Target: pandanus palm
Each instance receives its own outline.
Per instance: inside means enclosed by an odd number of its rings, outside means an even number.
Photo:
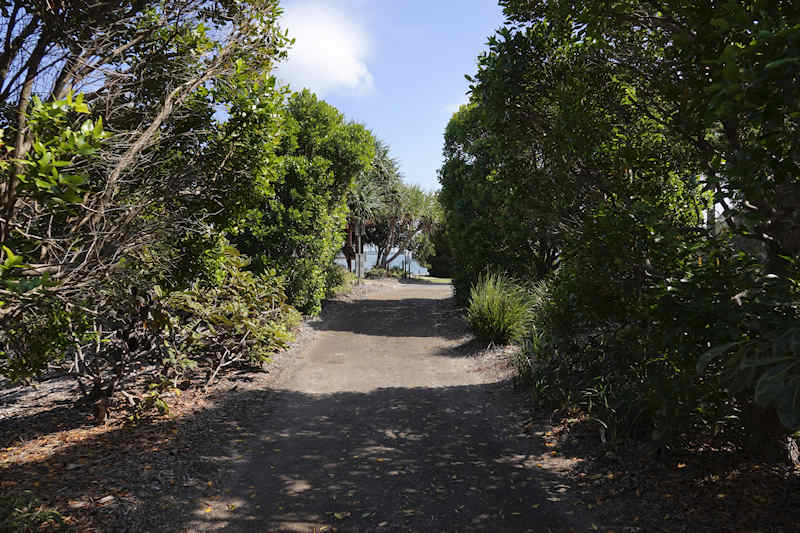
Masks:
[[[352,270],[352,261],[357,251],[362,253],[361,243],[354,243],[354,234],[361,234],[361,231],[356,231],[359,227],[370,224],[390,205],[397,194],[400,182],[400,176],[397,163],[389,154],[389,147],[379,139],[376,143],[376,153],[371,166],[357,177],[348,197],[348,204],[350,211],[347,228],[347,240],[343,250],[348,264],[348,269]]]

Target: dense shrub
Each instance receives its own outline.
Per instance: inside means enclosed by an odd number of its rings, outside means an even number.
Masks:
[[[316,314],[325,295],[342,281],[330,266],[341,245],[348,212],[346,199],[356,177],[369,166],[377,144],[369,131],[308,91],[293,93],[269,74],[274,63],[284,57],[288,38],[277,22],[281,11],[277,2],[214,0],[76,3],[63,1],[46,7],[19,0],[0,13],[0,22],[16,42],[9,49],[0,126],[0,172],[3,176],[0,225],[0,373],[16,381],[31,381],[50,368],[75,375],[87,399],[104,404],[127,384],[152,382],[143,404],[165,408],[158,391],[181,378],[201,371],[210,380],[223,368],[261,363],[287,343],[301,313]],[[92,92],[77,95],[71,91],[91,79]],[[109,42],[129,44],[109,54]]]
[[[371,269],[365,273],[365,277],[376,279],[387,277],[398,279],[402,279],[404,273],[402,267],[393,266],[388,268],[378,267],[376,266]]]
[[[450,241],[446,233],[444,225],[436,227],[429,238],[431,243],[432,252],[428,253],[420,263],[427,267],[430,276],[447,278],[452,276],[454,259]]]
[[[541,401],[557,407],[582,408],[605,426],[607,435],[649,438],[674,444],[699,436],[752,445],[800,429],[800,289],[800,187],[798,181],[800,101],[792,96],[798,72],[798,7],[791,3],[732,2],[719,10],[671,1],[656,7],[643,2],[622,2],[609,12],[606,2],[502,1],[509,22],[491,38],[473,79],[471,102],[453,115],[445,134],[445,161],[440,173],[446,224],[455,257],[454,284],[459,298],[484,270],[504,271],[525,282],[548,279],[547,302],[536,310],[517,365]]]
[[[258,275],[244,270],[250,260],[221,238],[218,247],[210,251],[208,263],[213,266],[206,278],[193,282],[188,289],[167,294],[163,298],[163,312],[160,316],[166,352],[164,360],[166,376],[176,380],[190,371],[199,370],[205,372],[209,381],[222,369],[233,365],[259,365],[267,361],[274,352],[283,348],[292,340],[291,329],[299,323],[300,314],[287,303],[281,280],[274,271]]]
[[[356,281],[356,274],[351,272],[344,266],[333,263],[326,268],[326,282],[327,292],[326,297],[330,298],[338,294],[349,292]]]
[[[525,289],[503,274],[486,273],[480,276],[470,292],[470,298],[467,310],[467,317],[474,333],[479,339],[497,344],[506,344],[520,339],[527,329],[530,323],[531,313],[533,303],[531,294]]]
[[[261,171],[275,174],[275,182],[232,233],[231,240],[241,251],[254,259],[252,269],[257,272],[276,271],[283,277],[289,303],[305,314],[312,315],[319,312],[328,287],[326,283],[326,270],[344,243],[344,232],[347,216],[347,194],[356,176],[368,166],[374,153],[374,140],[363,125],[347,121],[337,109],[306,90],[291,95],[286,101],[285,124],[277,151],[278,158]]]

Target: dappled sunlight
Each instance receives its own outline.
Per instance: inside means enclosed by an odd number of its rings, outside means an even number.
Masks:
[[[237,505],[233,514],[205,513],[202,521],[189,524],[192,529],[223,527],[232,531],[305,531],[326,526],[347,530],[370,531],[376,529],[414,531],[442,530],[506,530],[525,531],[538,524],[536,531],[568,531],[575,522],[560,506],[560,496],[548,488],[569,482],[536,465],[547,449],[537,438],[509,435],[508,428],[521,424],[518,412],[500,409],[490,400],[494,395],[508,393],[508,383],[502,383],[441,387],[383,388],[367,393],[306,394],[289,390],[280,391],[268,428],[262,427],[254,449],[239,472],[231,493],[212,504],[215,510]],[[244,501],[240,508],[234,501]]]

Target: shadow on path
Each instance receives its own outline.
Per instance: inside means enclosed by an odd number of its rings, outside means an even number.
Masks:
[[[311,325],[315,329],[322,331],[342,331],[365,335],[392,337],[441,337],[447,339],[458,339],[468,334],[468,329],[461,316],[461,311],[454,306],[454,298],[417,298],[345,301],[331,301],[326,304],[325,315],[333,318]]]
[[[495,400],[495,396],[508,394],[506,383],[435,388],[386,388],[367,393],[339,393],[319,396],[281,390],[268,404],[274,410],[267,428],[248,428],[247,448],[253,451],[238,468],[242,474],[231,497],[211,506],[212,511],[196,513],[202,518],[191,527],[200,530],[223,528],[228,531],[311,531],[330,526],[345,531],[570,531],[574,526],[570,510],[553,496],[564,481],[536,467],[536,459],[546,448],[528,435],[508,435],[511,428],[521,428],[520,411]],[[255,413],[266,407],[255,403],[251,407]]]

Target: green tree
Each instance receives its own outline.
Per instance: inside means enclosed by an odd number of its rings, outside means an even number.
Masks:
[[[376,219],[386,206],[397,199],[401,178],[397,161],[389,155],[389,146],[381,140],[375,139],[375,153],[368,167],[359,173],[348,195],[347,201],[349,212],[347,220],[345,245],[342,249],[348,264],[348,270],[352,270],[352,263],[356,253],[361,253],[366,242],[357,232],[364,230],[365,226],[373,225]]]
[[[670,139],[687,147],[686,158],[675,163],[702,176],[695,180],[680,178],[688,187],[700,182],[722,214],[719,226],[681,239],[688,249],[695,245],[694,258],[674,271],[674,278],[689,280],[680,284],[669,283],[666,275],[656,291],[664,290],[659,329],[667,338],[688,340],[679,349],[684,362],[695,361],[705,383],[716,383],[734,410],[746,413],[738,419],[760,433],[773,431],[776,412],[785,428],[800,428],[800,351],[796,340],[798,259],[800,251],[797,216],[800,194],[796,135],[799,117],[795,86],[800,66],[798,58],[798,8],[795,3],[750,1],[690,5],[673,2],[657,5],[639,2],[620,2],[611,9],[603,2],[586,2],[579,8],[559,0],[535,4],[513,1],[503,2],[511,19],[524,24],[543,19],[563,33],[577,36],[600,51],[604,62],[613,66],[613,76],[627,88],[631,105],[638,115],[656,121]],[[691,299],[699,313],[680,311]]]
[[[384,206],[373,219],[373,223],[367,227],[367,242],[377,247],[377,255],[376,266],[385,269],[406,250],[412,250],[416,239],[431,231],[437,222],[439,213],[438,204],[433,193],[426,192],[418,186],[399,182],[392,193],[391,201],[385,202]]]
[[[258,78],[281,56],[285,39],[275,23],[279,12],[274,3],[255,0],[250,2],[174,0],[164,2],[13,2],[3,8],[3,31],[8,45],[0,55],[0,88],[3,99],[3,179],[1,188],[3,288],[0,309],[0,366],[15,377],[29,376],[56,360],[66,358],[76,376],[90,380],[92,397],[107,397],[138,373],[144,363],[162,364],[156,316],[160,304],[153,285],[163,282],[179,289],[192,277],[176,271],[200,257],[202,250],[177,247],[189,235],[210,231],[206,222],[228,193],[212,170],[226,166],[225,158],[215,159],[209,134],[219,82],[236,78]],[[24,343],[19,343],[21,332],[36,332]],[[72,91],[80,86],[92,91],[81,96]]]
[[[284,276],[290,302],[306,314],[318,313],[326,291],[325,272],[343,243],[343,235],[347,214],[347,195],[356,177],[368,166],[374,152],[374,142],[368,131],[361,124],[347,123],[341,113],[306,90],[291,96],[287,102],[284,128],[278,149],[277,178],[273,185],[274,193],[258,208],[249,211],[245,220],[233,235],[233,241],[242,251],[255,258],[254,268],[258,271],[274,269]]]
[[[504,0],[508,23],[491,38],[472,82],[472,103],[454,116],[445,134],[445,163],[441,171],[442,201],[455,256],[457,292],[463,296],[483,269],[507,271],[524,282],[546,277],[549,288],[526,346],[542,398],[567,403],[580,402],[612,431],[674,439],[689,428],[734,438],[775,432],[776,413],[786,428],[800,427],[800,369],[797,330],[798,275],[797,212],[797,99],[791,96],[798,71],[797,6],[787,2],[731,2],[706,5],[584,2]]]

